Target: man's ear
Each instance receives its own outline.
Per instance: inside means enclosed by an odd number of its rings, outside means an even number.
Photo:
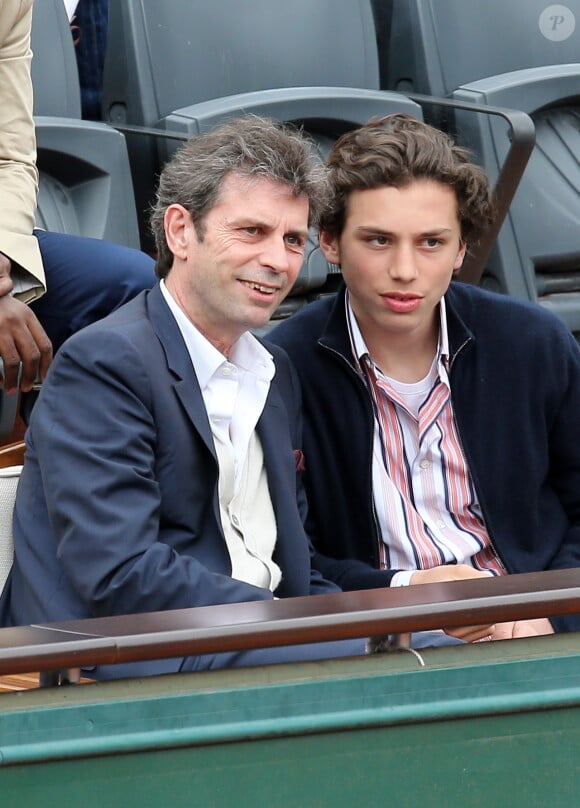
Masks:
[[[190,213],[181,205],[176,203],[169,205],[165,212],[164,219],[165,234],[168,246],[172,254],[177,258],[183,260],[187,260],[188,247],[192,232],[195,232]]]
[[[460,244],[459,250],[453,266],[453,274],[456,275],[460,270],[462,266],[465,256],[467,249],[467,245],[463,240]]]
[[[321,229],[319,232],[319,241],[320,247],[327,261],[333,264],[340,265],[340,250],[338,240],[339,239],[329,234],[328,231]]]

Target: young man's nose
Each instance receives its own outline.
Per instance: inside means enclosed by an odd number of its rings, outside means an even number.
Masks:
[[[389,272],[390,276],[399,280],[407,282],[414,280],[418,274],[416,258],[414,251],[411,245],[400,245],[391,251],[390,257]]]

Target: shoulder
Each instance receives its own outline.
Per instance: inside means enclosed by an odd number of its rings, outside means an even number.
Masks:
[[[569,339],[571,335],[568,328],[553,312],[539,304],[488,291],[474,285],[453,282],[445,297],[450,312],[460,317],[468,328],[478,334],[495,333],[505,337],[517,335],[525,340],[537,337],[544,339],[552,337]]]
[[[110,366],[114,368],[131,370],[138,357],[146,358],[152,352],[157,341],[152,325],[147,315],[145,303],[145,292],[141,294],[104,318],[87,326],[74,334],[66,341],[55,357],[53,364],[58,366],[63,363],[90,363],[94,366],[103,367]]]
[[[498,374],[502,369],[508,379],[529,378],[536,382],[541,378],[547,386],[565,384],[580,372],[580,347],[566,324],[550,310],[541,305],[490,292],[467,284],[454,283],[446,294],[447,312],[450,340],[453,346],[452,333],[470,333],[474,339],[477,356]],[[455,331],[458,317],[460,322],[459,332]]]
[[[292,356],[294,351],[301,350],[318,341],[324,330],[336,299],[336,295],[330,295],[319,300],[306,305],[271,331],[268,336],[269,341],[284,348]]]

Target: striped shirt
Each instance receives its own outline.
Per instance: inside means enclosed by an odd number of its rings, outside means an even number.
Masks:
[[[444,299],[440,306],[440,334],[438,350],[430,371],[424,379],[414,384],[404,384],[384,375],[371,359],[351,306],[347,298],[347,322],[353,354],[371,397],[375,415],[372,476],[374,504],[382,540],[380,547],[381,568],[413,571],[451,563],[466,564],[493,574],[502,574],[506,571],[492,548],[459,436],[453,413],[448,375],[449,352]],[[411,572],[396,574],[393,585],[407,584]]]

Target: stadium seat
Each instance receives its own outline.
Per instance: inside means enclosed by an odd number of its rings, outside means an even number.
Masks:
[[[1,595],[12,566],[13,558],[12,517],[18,482],[22,469],[22,464],[4,467],[0,465],[0,595]],[[0,457],[0,463],[2,463],[2,457]]]
[[[80,90],[74,47],[63,0],[42,0],[34,3],[32,29],[32,76],[34,92],[34,111],[38,154],[37,161],[40,182],[36,223],[38,227],[58,232],[101,238],[133,247],[140,247],[134,196],[125,137],[110,126],[81,120]]]
[[[580,0],[570,0],[564,5],[547,5],[541,0],[487,0],[473,5],[462,0],[396,0],[390,4],[389,24],[383,27],[384,37],[378,39],[384,89],[449,97],[456,100],[521,110],[530,115],[536,127],[536,145],[493,251],[483,281],[486,286],[508,294],[542,303],[557,313],[580,339],[580,90]],[[480,115],[477,120],[458,112],[448,124],[460,142],[472,149],[492,178],[496,178],[506,147],[506,138],[499,122]],[[383,3],[375,0],[375,13]]]
[[[158,128],[185,137],[207,129],[225,118],[248,112],[303,124],[316,139],[322,154],[339,134],[374,117],[401,110],[422,118],[421,108],[404,96],[380,91],[375,31],[370,0],[294,0],[290,5],[284,0],[254,0],[250,3],[228,0],[208,4],[207,0],[129,0],[109,6],[109,36],[105,68],[103,118],[120,127],[126,124]],[[127,134],[139,209],[144,211],[152,197],[155,177],[171,148],[148,137]],[[323,287],[330,271],[313,238],[294,294]]]

